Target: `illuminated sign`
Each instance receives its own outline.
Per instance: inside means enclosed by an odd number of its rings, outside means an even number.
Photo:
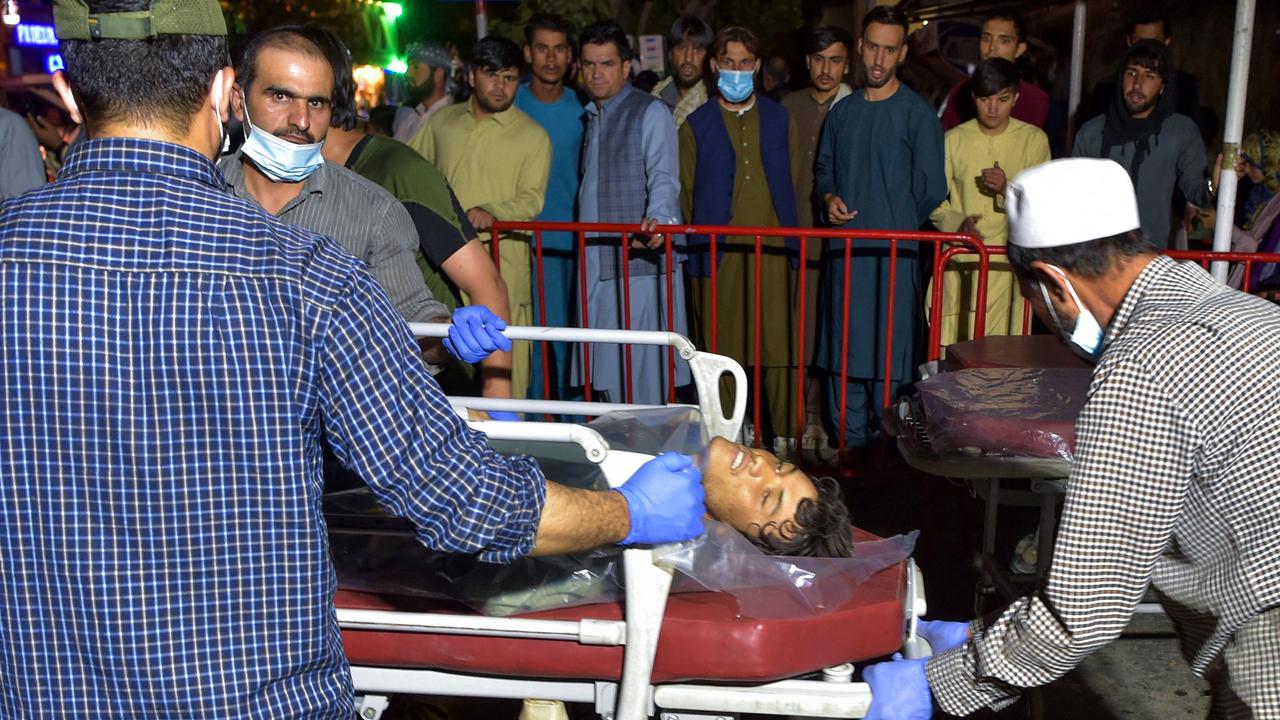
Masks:
[[[48,73],[52,74],[65,68],[63,59],[61,55],[55,53],[46,57],[45,64]]]
[[[59,43],[54,26],[41,24],[30,24],[24,23],[16,26],[16,44],[23,46],[51,46],[56,47]]]

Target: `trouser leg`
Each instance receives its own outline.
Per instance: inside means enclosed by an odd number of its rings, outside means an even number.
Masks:
[[[849,378],[841,395],[841,378],[839,374],[829,373],[823,377],[823,415],[828,434],[832,438],[836,438],[843,433],[846,448],[864,447],[869,440],[868,425],[868,405],[869,389],[866,381]],[[847,408],[843,427],[840,422],[842,397],[846,398]]]

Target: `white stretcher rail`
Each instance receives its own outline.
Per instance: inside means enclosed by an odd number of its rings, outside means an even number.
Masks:
[[[739,439],[745,417],[748,386],[746,373],[738,363],[729,357],[700,351],[684,336],[671,332],[578,328],[557,328],[538,326],[509,326],[502,332],[506,337],[516,340],[647,345],[672,347],[689,366],[700,401],[699,405],[708,439],[717,436]],[[613,410],[642,408],[651,406],[623,404],[619,405],[537,400],[483,399],[465,400],[465,406],[475,409],[548,414],[597,415]],[[730,413],[726,416],[719,403],[719,381],[726,373],[734,378],[735,395]],[[451,324],[443,323],[409,323],[410,330],[418,337],[446,337]],[[463,403],[459,398],[450,398],[456,408]]]
[[[586,645],[617,646],[626,644],[625,622],[587,619],[576,621],[541,620],[433,613],[410,613],[395,611],[340,609],[336,610],[340,627],[349,629],[424,632],[445,634],[571,641]]]

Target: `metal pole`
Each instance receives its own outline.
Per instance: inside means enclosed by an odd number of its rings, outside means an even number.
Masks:
[[[487,14],[485,4],[485,0],[476,0],[476,19],[477,39],[480,40],[485,38],[488,34]]]
[[[1217,211],[1213,247],[1214,251],[1224,252],[1230,250],[1237,185],[1237,180],[1234,170],[1242,137],[1255,9],[1255,0],[1238,0],[1237,4],[1226,115],[1223,138],[1223,165],[1217,199]],[[1227,262],[1215,262],[1212,266],[1212,273],[1219,282],[1225,282],[1227,277]]]
[[[1085,30],[1087,5],[1086,0],[1076,0],[1074,10],[1073,20],[1072,49],[1070,69],[1068,111],[1068,132],[1066,152],[1069,153],[1073,144],[1075,131],[1078,123],[1078,115],[1082,94]]]

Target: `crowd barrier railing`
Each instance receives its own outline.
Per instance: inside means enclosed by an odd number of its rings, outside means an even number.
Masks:
[[[583,328],[598,328],[590,303],[582,301],[590,295],[587,255],[589,245],[609,247],[616,236],[621,272],[621,329],[631,329],[631,258],[635,238],[661,238],[661,254],[665,262],[662,299],[667,327],[636,329],[677,331],[675,299],[678,265],[688,259],[686,243],[675,238],[697,237],[708,261],[709,307],[704,311],[710,328],[718,328],[723,316],[718,288],[720,250],[733,246],[754,258],[753,301],[745,314],[750,341],[748,358],[738,358],[749,370],[756,446],[762,439],[762,358],[766,332],[763,322],[762,291],[765,239],[788,239],[795,257],[806,259],[795,272],[796,304],[795,428],[797,435],[806,427],[806,383],[814,358],[804,356],[814,313],[831,310],[808,305],[809,287],[814,275],[810,247],[819,242],[824,258],[841,257],[844,270],[840,278],[825,277],[822,282],[839,282],[841,290],[839,353],[841,358],[839,428],[846,426],[852,310],[852,257],[872,256],[887,261],[887,284],[878,295],[883,306],[884,337],[871,339],[878,344],[883,341],[883,403],[891,404],[895,346],[914,342],[914,338],[895,337],[894,325],[899,278],[899,259],[920,259],[919,273],[929,266],[935,287],[941,287],[941,273],[947,259],[961,253],[979,256],[976,332],[980,337],[985,323],[985,296],[988,249],[973,236],[956,233],[731,226],[661,225],[646,232],[637,224],[545,222],[498,223],[489,232],[493,260],[500,265],[500,243],[530,241],[534,267],[542,268],[545,254],[544,233],[571,232],[577,265],[575,306],[571,314]],[[592,398],[591,348],[585,343],[576,351],[586,398]],[[543,273],[533,273],[537,311],[536,323],[546,325],[547,296]],[[623,347],[624,402],[632,402],[636,379],[632,371],[631,347]],[[553,388],[547,343],[535,349],[541,355],[543,397],[549,399]],[[935,329],[942,310],[937,291],[926,315]],[[926,351],[927,360],[937,359],[941,352],[933,329]],[[675,379],[675,354],[668,349],[666,379]],[[669,403],[676,400],[675,383],[667,381],[662,391]],[[712,331],[707,351],[717,352],[718,331]],[[525,236],[522,240],[503,239],[503,234]],[[836,444],[843,450],[845,440],[841,432]]]
[[[1200,250],[1178,250],[1168,249],[1162,253],[1176,260],[1195,262],[1208,272],[1214,263],[1227,263],[1233,268],[1241,268],[1241,292],[1253,292],[1252,276],[1255,265],[1280,263],[1280,253],[1270,253]],[[990,261],[1008,255],[1006,246],[987,245],[985,261],[989,267],[986,277],[990,277]],[[1033,312],[1030,303],[1024,298],[1022,302],[1023,315],[1022,334],[1031,334]],[[940,350],[939,325],[935,316],[931,316],[931,333],[930,337],[931,359],[935,357],[933,348]],[[959,257],[974,254],[965,247],[951,247],[943,254],[944,265]],[[935,291],[932,311],[939,312],[941,292]],[[941,277],[945,267],[935,272],[935,288],[942,287]]]

